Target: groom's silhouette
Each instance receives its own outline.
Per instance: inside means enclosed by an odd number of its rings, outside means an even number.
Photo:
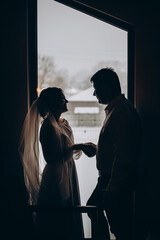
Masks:
[[[139,116],[136,110],[131,103],[121,92],[120,82],[118,77],[114,70],[109,68],[104,68],[94,74],[91,79],[94,89],[94,94],[97,98],[100,104],[106,105],[105,111],[106,115],[99,137],[96,154],[97,167],[99,174],[97,185],[87,203],[87,205],[96,205],[104,208],[107,216],[111,231],[115,236],[117,240],[132,240],[133,232],[133,194],[135,190],[137,182],[137,175],[138,161],[140,156],[141,144],[141,124]],[[109,239],[108,232],[108,225],[104,213],[100,213],[99,220],[99,236],[103,239]]]

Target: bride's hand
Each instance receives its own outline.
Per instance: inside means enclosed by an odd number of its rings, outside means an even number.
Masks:
[[[72,146],[72,150],[82,150],[83,144],[75,144],[73,145]]]

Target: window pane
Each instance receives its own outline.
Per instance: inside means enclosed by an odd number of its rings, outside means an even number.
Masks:
[[[98,103],[96,98],[93,94],[93,88],[89,78],[99,69],[105,67],[113,67],[120,79],[122,90],[126,97],[128,96],[127,91],[127,32],[100,20],[52,0],[38,0],[38,89],[39,93],[45,87],[56,86],[62,88],[68,100],[68,112],[61,115],[68,120],[73,130],[75,141],[76,143],[85,142],[92,142],[97,144],[99,133],[105,117],[104,110],[105,106]],[[96,185],[98,174],[96,168],[96,158],[87,158],[83,153],[81,157],[76,163],[80,186],[81,202],[84,206]],[[86,215],[83,216],[85,233],[85,238],[90,237],[90,221]]]

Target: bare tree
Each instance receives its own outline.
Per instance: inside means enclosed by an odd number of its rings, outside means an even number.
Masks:
[[[55,62],[53,57],[49,56],[39,55],[38,60],[38,86],[40,90],[47,87],[59,87],[63,89],[65,92],[65,90],[68,86],[67,81],[68,75],[67,71],[63,69],[57,70]]]
[[[39,88],[42,88],[46,86],[44,85],[48,85],[51,82],[55,72],[55,63],[53,57],[47,56],[43,56],[39,55],[38,60],[38,82]]]

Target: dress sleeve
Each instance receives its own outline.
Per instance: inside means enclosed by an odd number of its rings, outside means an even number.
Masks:
[[[71,145],[75,144],[74,143],[74,136],[71,126],[70,126],[68,121],[65,119],[64,120],[64,124],[66,129],[67,137],[69,138],[70,144]],[[68,152],[69,150],[71,155],[72,154],[74,160],[78,160],[81,156],[82,155],[82,151],[80,150],[72,150],[72,148],[68,148]]]
[[[78,160],[81,156],[82,155],[82,151],[80,150],[74,150],[73,153],[73,158],[74,160]]]
[[[42,125],[40,132],[40,140],[42,147],[42,149],[45,161],[50,164],[52,164],[59,163],[63,161],[63,155],[61,139],[58,138],[56,132],[56,131],[52,125],[48,122],[44,122]]]

